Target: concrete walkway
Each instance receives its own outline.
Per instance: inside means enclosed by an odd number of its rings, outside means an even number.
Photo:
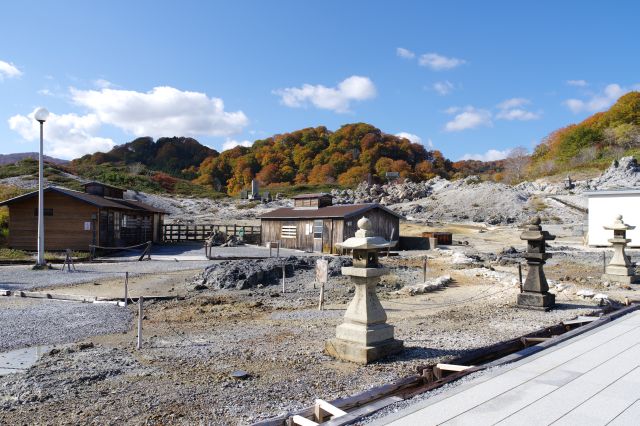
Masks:
[[[205,255],[203,243],[184,243],[180,244],[172,244],[152,245],[151,256],[152,260],[167,261],[203,261],[207,260]],[[232,247],[224,247],[216,246],[211,248],[211,255],[214,259],[237,258],[256,258],[269,256],[269,249],[263,246],[247,245]],[[137,261],[143,250],[116,253],[99,259],[114,261]],[[312,255],[302,251],[282,248],[280,250],[280,256],[297,256]],[[276,250],[274,249],[272,255],[276,256]]]
[[[640,425],[640,311],[636,311],[610,323],[518,362],[487,374],[457,388],[416,404],[404,410],[379,420],[376,425],[388,424],[397,426],[420,425],[551,425]]]

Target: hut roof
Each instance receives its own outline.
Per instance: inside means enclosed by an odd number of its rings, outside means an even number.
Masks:
[[[386,212],[399,218],[403,218],[401,215],[377,203],[371,203],[367,204],[355,204],[335,205],[313,209],[280,208],[262,215],[260,219],[296,219],[319,218],[347,218],[378,208]]]
[[[119,209],[159,213],[167,213],[165,211],[136,200],[126,200],[117,198],[105,197],[59,187],[51,186],[44,189],[44,192],[54,192],[62,194],[92,205],[102,208],[115,208]],[[9,205],[15,202],[35,197],[38,195],[38,191],[32,191],[32,192],[0,202],[0,206]]]

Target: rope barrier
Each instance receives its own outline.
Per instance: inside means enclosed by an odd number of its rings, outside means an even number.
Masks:
[[[90,248],[105,249],[120,250],[124,250],[131,249],[144,246],[151,244],[151,241],[146,241],[148,242],[137,244],[137,245],[122,247],[109,247],[94,245],[89,245]]]

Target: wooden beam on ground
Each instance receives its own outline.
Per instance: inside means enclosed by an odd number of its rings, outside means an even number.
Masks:
[[[473,366],[457,365],[453,364],[449,364],[439,363],[433,368],[433,372],[437,379],[441,379],[444,371],[453,372],[455,373],[464,371],[473,368]]]
[[[323,422],[325,417],[326,417],[325,413],[335,417],[343,416],[347,414],[346,412],[322,399],[316,399],[314,409],[314,415],[317,421]]]
[[[596,316],[578,316],[576,319],[564,321],[563,322],[564,325],[571,325],[588,323],[600,319],[600,317]]]
[[[306,426],[317,426],[320,424],[316,422],[308,419],[299,415],[294,415],[291,419],[291,421],[293,425]]]

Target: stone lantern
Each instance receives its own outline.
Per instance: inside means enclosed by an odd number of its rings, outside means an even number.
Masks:
[[[517,302],[518,307],[535,309],[548,310],[555,305],[555,295],[550,293],[547,281],[544,273],[543,266],[548,258],[553,256],[545,251],[546,241],[555,240],[555,236],[546,231],[542,231],[541,220],[539,217],[535,217],[525,231],[521,234],[520,238],[527,241],[527,250],[524,256],[527,262],[528,268],[528,273],[523,286],[523,291],[518,295]]]
[[[620,283],[628,284],[637,282],[639,277],[635,274],[635,265],[632,264],[625,253],[625,247],[631,240],[626,238],[626,232],[635,228],[635,226],[631,226],[623,222],[622,215],[617,215],[612,225],[603,227],[607,230],[613,230],[614,234],[614,238],[607,240],[613,245],[614,253],[612,259],[606,267],[605,272],[602,276],[602,281],[610,281]]]
[[[389,247],[393,244],[378,236],[374,237],[370,220],[363,217],[357,223],[359,228],[354,237],[348,239],[339,246],[345,249],[353,249],[353,267],[342,267],[342,274],[350,277],[355,286],[355,294],[346,311],[343,323],[336,328],[336,337],[327,341],[325,345],[326,352],[333,357],[344,360],[363,364],[367,364],[383,357],[400,352],[403,348],[402,341],[394,339],[394,327],[386,323],[387,318],[386,313],[379,300],[376,293],[376,286],[382,276],[388,274],[388,269],[380,266],[378,262],[378,250]]]

